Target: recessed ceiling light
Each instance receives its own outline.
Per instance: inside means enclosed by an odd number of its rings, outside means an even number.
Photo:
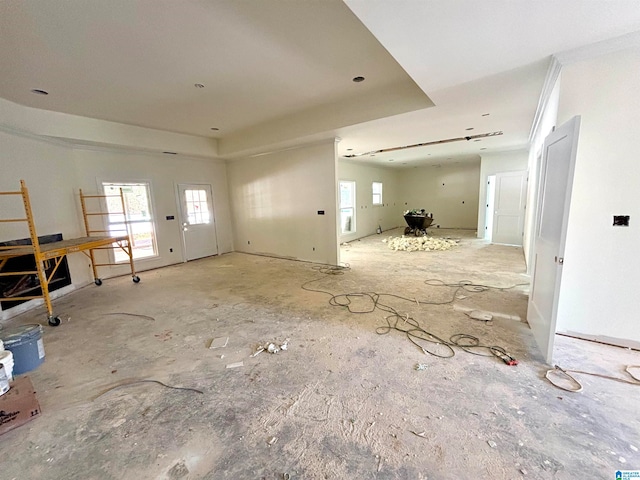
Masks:
[[[480,150],[486,150],[486,148],[480,148]]]
[[[407,163],[402,163],[403,165],[407,165]]]
[[[49,93],[47,91],[39,89],[32,89],[31,92],[32,93],[40,95],[48,95]]]
[[[375,157],[375,154],[372,154],[369,156],[374,157]]]
[[[345,149],[348,151],[352,151],[354,149],[350,148]]]
[[[486,113],[484,114],[480,115],[484,117],[491,115],[488,113]]]
[[[468,127],[470,128],[466,128],[465,130],[470,131],[474,129],[474,127]]]
[[[362,76],[357,76],[353,78],[352,81],[357,83],[362,82],[366,79]]]
[[[219,128],[217,127],[211,127],[211,130],[214,131],[219,131]]]
[[[430,152],[428,155],[429,156],[431,156]]]
[[[200,89],[204,88],[204,85],[200,83],[196,83],[193,85],[197,88],[201,88]]]
[[[480,139],[475,139],[474,142],[479,142],[482,140]]]
[[[394,162],[394,159],[389,159],[389,162]]]
[[[177,154],[176,152],[166,151],[161,152],[164,154],[171,155],[175,155]]]

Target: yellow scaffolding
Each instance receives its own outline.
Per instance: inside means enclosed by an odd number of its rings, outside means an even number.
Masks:
[[[129,233],[129,225],[126,220],[124,197],[121,191],[119,196],[121,200],[126,234],[117,236],[109,235],[96,236],[95,233],[112,233],[105,230],[95,230],[91,228],[89,218],[93,216],[105,216],[110,214],[106,212],[88,210],[86,200],[90,198],[99,199],[106,199],[108,195],[84,195],[80,189],[80,197],[86,233],[86,237],[64,240],[40,245],[36,231],[29,195],[25,182],[21,180],[21,191],[0,192],[0,196],[21,196],[24,206],[25,218],[18,218],[0,219],[0,223],[21,222],[28,224],[31,245],[0,246],[0,276],[14,276],[37,275],[41,290],[41,295],[0,298],[0,302],[9,302],[38,299],[42,298],[47,308],[49,325],[57,327],[60,323],[60,318],[54,314],[50,297],[49,284],[65,256],[72,253],[81,252],[90,258],[95,284],[99,286],[103,281],[97,276],[97,267],[117,264],[111,263],[95,263],[94,250],[121,248],[128,255],[133,282],[138,283],[141,279],[136,275],[134,264],[131,237]],[[34,255],[36,271],[1,272],[3,268],[10,259],[25,255]],[[53,271],[47,275],[45,262],[54,261]]]

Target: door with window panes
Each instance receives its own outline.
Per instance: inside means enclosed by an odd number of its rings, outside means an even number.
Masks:
[[[178,184],[181,214],[181,226],[183,237],[185,257],[186,261],[197,259],[218,254],[217,238],[213,212],[212,191],[211,185],[193,184]]]

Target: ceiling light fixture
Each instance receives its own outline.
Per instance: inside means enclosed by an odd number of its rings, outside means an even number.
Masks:
[[[480,148],[480,150],[486,150],[486,146],[485,148]]]
[[[214,131],[219,131],[219,128],[217,127],[211,127],[211,130]]]
[[[361,76],[357,76],[353,78],[352,81],[358,83],[363,82],[365,79],[365,77]]]
[[[345,155],[345,158],[351,158],[369,155],[372,156],[381,153],[385,153],[402,150],[413,148],[429,146],[450,143],[461,141],[469,141],[473,139],[503,135],[503,131],[497,131],[488,133],[480,134],[469,136],[445,139],[396,147],[382,149],[356,154]]]
[[[479,142],[482,140],[480,139],[475,139],[474,142]]]
[[[48,95],[49,93],[47,91],[39,89],[32,89],[31,92],[32,93],[39,95]]]
[[[177,153],[176,152],[166,151],[161,152],[164,154],[171,155],[177,155]]]
[[[389,162],[394,162],[394,159],[389,159]]]
[[[345,149],[348,151],[352,151],[354,149],[350,148]]]
[[[490,114],[490,113],[486,113],[484,114],[480,115],[484,117],[491,115]]]
[[[466,128],[465,130],[470,131],[474,129],[474,127],[468,127],[470,128]]]
[[[199,83],[195,83],[194,86],[197,88],[201,89],[205,87],[203,84]]]

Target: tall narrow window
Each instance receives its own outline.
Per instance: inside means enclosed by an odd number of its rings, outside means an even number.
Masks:
[[[108,196],[106,200],[108,214],[107,218],[109,232],[114,236],[124,235],[128,233],[131,237],[134,259],[157,256],[155,228],[151,207],[150,194],[150,187],[148,183],[103,183],[104,194]],[[125,262],[129,260],[125,252],[118,248],[114,248],[115,262]],[[122,209],[122,203],[120,197],[121,190],[124,198],[124,213]]]
[[[339,189],[340,191],[340,208],[341,230],[341,234],[346,234],[356,232],[355,223],[355,182],[351,181],[340,181]]]
[[[373,182],[372,185],[373,196],[372,201],[373,199],[373,205],[382,205],[383,202],[382,197],[382,190],[383,184],[380,182]]]

